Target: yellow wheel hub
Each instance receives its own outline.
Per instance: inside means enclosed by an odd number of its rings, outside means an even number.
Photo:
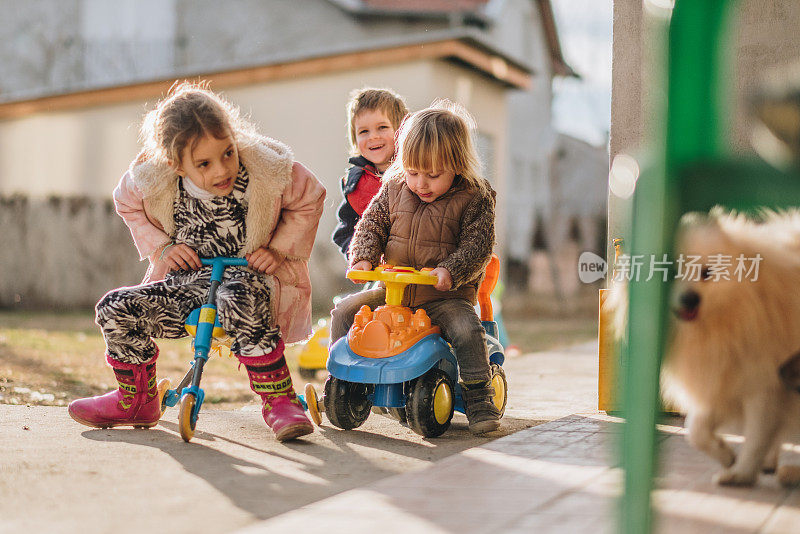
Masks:
[[[438,424],[445,424],[447,421],[451,413],[453,405],[453,398],[451,388],[445,383],[441,383],[435,388],[433,399],[433,406],[434,416]]]
[[[491,383],[494,389],[493,402],[498,409],[502,410],[504,402],[505,396],[505,382],[502,376],[498,373],[493,376]]]

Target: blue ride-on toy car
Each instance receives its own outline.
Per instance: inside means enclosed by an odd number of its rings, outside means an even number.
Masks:
[[[424,437],[435,437],[444,433],[450,424],[454,411],[465,412],[458,382],[458,363],[453,349],[442,337],[439,330],[421,308],[415,311],[400,305],[405,287],[410,283],[434,285],[438,279],[424,270],[420,271],[407,267],[381,265],[371,271],[348,271],[347,277],[354,280],[381,281],[386,285],[386,305],[371,310],[364,305],[355,316],[353,325],[347,335],[335,342],[331,348],[327,363],[329,373],[321,399],[311,383],[306,385],[304,398],[311,418],[320,426],[322,411],[333,425],[343,429],[353,429],[363,424],[374,407],[383,409]],[[503,368],[504,350],[497,338],[499,329],[493,319],[490,297],[499,275],[499,259],[493,255],[478,295],[492,374],[491,381],[495,391],[494,402],[503,415],[507,398],[507,383]]]

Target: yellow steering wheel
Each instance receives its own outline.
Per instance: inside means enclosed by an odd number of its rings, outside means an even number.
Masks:
[[[386,287],[386,304],[398,306],[402,303],[402,298],[405,287],[409,284],[435,285],[439,279],[436,276],[429,274],[432,269],[426,268],[419,270],[409,267],[388,265],[384,264],[378,266],[372,270],[368,271],[356,270],[348,270],[346,274],[347,278],[352,280],[369,281],[379,281],[384,283]]]

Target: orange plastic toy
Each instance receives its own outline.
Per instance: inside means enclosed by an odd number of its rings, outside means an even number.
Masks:
[[[387,288],[386,305],[380,306],[373,311],[367,306],[362,306],[355,316],[353,325],[348,334],[348,341],[352,350],[360,356],[370,358],[384,358],[394,356],[408,349],[425,336],[441,332],[438,326],[432,326],[430,319],[424,310],[420,309],[415,312],[406,307],[400,305],[405,287],[410,283],[432,285],[437,282],[437,278],[429,273],[430,269],[416,270],[409,267],[397,267],[390,265],[381,265],[372,271],[348,271],[347,277],[355,280],[382,281]]]

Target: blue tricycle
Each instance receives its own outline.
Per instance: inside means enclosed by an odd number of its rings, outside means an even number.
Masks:
[[[226,343],[227,335],[217,318],[216,296],[226,266],[248,266],[247,260],[243,258],[223,257],[201,259],[202,264],[212,266],[211,283],[206,304],[192,311],[185,323],[187,332],[194,336],[193,343],[194,358],[191,367],[175,389],[167,389],[163,396],[161,409],[162,414],[167,406],[174,406],[180,402],[179,415],[179,430],[184,441],[189,442],[194,435],[199,412],[204,399],[204,391],[199,387],[205,362],[208,360],[211,349]]]
[[[421,308],[414,311],[400,305],[405,287],[409,284],[435,285],[437,278],[424,270],[382,264],[371,271],[348,271],[347,277],[353,280],[384,282],[386,289],[386,305],[371,310],[365,305],[358,311],[348,335],[333,343],[327,362],[328,376],[321,399],[312,384],[306,384],[304,398],[310,415],[317,425],[322,425],[321,412],[325,412],[329,421],[337,427],[348,430],[362,425],[374,407],[381,409],[407,425],[415,432],[425,437],[435,437],[444,433],[450,425],[454,410],[465,413],[458,378],[458,363],[453,349],[442,337],[439,330]],[[499,272],[499,259],[493,256],[478,295],[492,374],[491,381],[495,391],[493,401],[503,415],[507,399],[507,382],[502,366],[505,358],[503,346],[499,343],[497,324],[493,321],[490,295],[496,283]]]

